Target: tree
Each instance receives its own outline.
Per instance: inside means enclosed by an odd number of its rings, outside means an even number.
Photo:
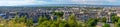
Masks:
[[[38,20],[38,24],[42,24],[41,23],[48,20],[45,16],[42,17],[41,15]]]
[[[61,21],[63,22],[59,23],[59,27],[66,27],[67,23],[66,21]]]
[[[13,21],[15,23],[19,23],[23,22],[26,23],[26,16],[18,17],[20,16],[14,16],[16,17],[10,20]]]
[[[50,26],[51,27],[57,27],[56,24],[56,22],[54,20]]]
[[[110,27],[110,25],[105,23],[102,27]]]
[[[8,22],[8,24],[4,26],[7,27],[27,27],[26,24],[21,22],[22,23],[18,23]]]
[[[115,23],[115,27],[120,27],[120,20],[119,18],[118,22]]]
[[[85,27],[83,26],[84,24],[84,23],[80,21],[77,21],[77,27]]]
[[[26,16],[23,16],[19,18],[20,22],[24,22],[25,24],[26,20]]]
[[[36,27],[50,27],[51,21],[44,16],[40,16],[38,20],[38,26]]]
[[[26,20],[28,21],[26,22],[27,26],[31,27],[32,25],[33,27],[33,19],[31,18]]]
[[[63,12],[53,12],[53,15],[60,17],[64,16],[63,15]]]
[[[76,27],[77,24],[75,15],[73,14],[71,15],[70,15],[68,19],[68,23],[70,27]]]
[[[59,17],[56,19],[63,19],[63,14],[65,13],[61,12],[54,12],[52,13],[53,15]]]
[[[15,23],[18,23],[19,21],[19,16],[16,15],[15,18],[14,17],[11,21]]]
[[[49,21],[44,21],[44,22],[37,26],[38,27],[50,27],[51,25],[50,26],[51,22]]]
[[[106,23],[106,19],[107,20],[104,16],[101,20],[103,21],[100,22]]]
[[[116,16],[112,16],[111,19],[113,23],[118,22],[118,21],[120,17]]]
[[[7,22],[5,19],[1,19],[0,22],[0,27],[6,27],[4,26],[8,23]]]
[[[95,27],[97,23],[98,20],[95,18],[92,18],[88,19],[87,23],[87,27]]]
[[[4,27],[27,27],[26,24],[27,23],[21,22],[16,22],[16,20],[14,19],[9,20],[7,23],[6,23]]]

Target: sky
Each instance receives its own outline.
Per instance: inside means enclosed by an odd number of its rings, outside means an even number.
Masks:
[[[97,5],[120,5],[120,0],[0,0],[0,6],[16,6],[29,5],[39,5],[52,4],[84,4]]]

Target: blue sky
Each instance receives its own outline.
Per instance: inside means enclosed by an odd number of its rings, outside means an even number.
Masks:
[[[0,6],[14,6],[27,5],[39,5],[52,4],[86,4],[99,5],[120,5],[120,0],[0,0]]]

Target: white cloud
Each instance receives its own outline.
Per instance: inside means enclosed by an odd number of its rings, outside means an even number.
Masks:
[[[105,0],[108,2],[118,2],[118,0]]]
[[[15,0],[0,0],[0,6],[8,6],[19,5],[23,5],[30,4],[34,4],[35,1],[33,0],[17,0],[19,1]]]
[[[34,0],[0,0],[1,1],[36,1]]]
[[[100,1],[103,1],[101,0],[71,0],[71,2],[74,2],[76,4],[96,4]],[[100,2],[99,4],[101,4]]]
[[[99,5],[107,3],[111,3],[118,2],[118,0],[71,0],[71,2],[73,2],[77,4],[98,4]]]
[[[117,0],[50,0],[52,1],[48,0],[38,0],[40,1],[36,0],[0,0],[0,6],[9,6],[22,5],[27,5],[40,4],[38,5],[45,4],[100,4],[100,5],[105,3],[105,2],[109,3],[120,2]]]

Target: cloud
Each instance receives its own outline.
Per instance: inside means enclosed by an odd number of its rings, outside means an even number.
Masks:
[[[37,5],[48,4],[94,4],[101,5],[106,4],[110,4],[115,3],[113,4],[118,3],[120,3],[119,0],[0,0],[0,6],[10,6],[23,5],[34,5],[39,4]]]
[[[74,4],[97,4],[97,5],[110,4],[111,5],[112,3],[120,3],[119,0],[71,0],[71,2],[73,2]],[[111,4],[110,4],[111,3]]]
[[[105,0],[108,2],[118,2],[120,0]]]
[[[97,4],[101,5],[107,3],[111,3],[119,1],[117,0],[41,0],[43,1],[47,1],[47,4]],[[48,3],[48,1],[49,1],[49,2]]]
[[[36,1],[34,0],[0,0],[1,1]]]
[[[5,6],[3,5],[8,6],[19,5],[23,5],[30,4],[34,4],[35,1],[33,0],[18,0],[20,1],[14,0],[0,0],[0,6]]]
[[[40,4],[38,5],[42,4],[45,4],[49,2],[43,1],[31,0],[0,0],[0,6],[15,6],[28,5],[35,5]]]

